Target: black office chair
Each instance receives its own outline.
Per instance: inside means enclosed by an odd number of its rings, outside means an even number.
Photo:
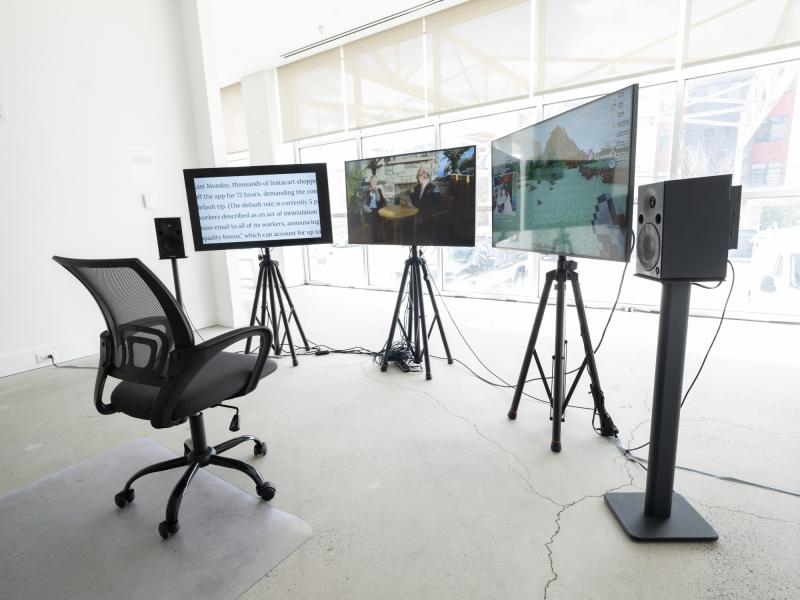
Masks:
[[[152,465],[135,473],[115,497],[116,504],[121,508],[134,499],[133,481],[145,475],[179,467],[187,468],[170,495],[166,510],[166,519],[157,527],[163,539],[179,530],[178,513],[183,494],[197,470],[210,464],[240,470],[255,481],[257,494],[268,502],[275,494],[274,484],[263,481],[256,468],[244,462],[220,456],[224,452],[246,441],[254,441],[254,454],[258,456],[266,455],[266,444],[253,436],[240,436],[212,447],[207,445],[202,410],[220,405],[223,401],[250,393],[262,378],[276,370],[276,362],[267,359],[273,334],[268,328],[259,326],[237,329],[196,345],[189,322],[174,297],[156,276],[139,259],[87,260],[53,257],[87,288],[98,304],[108,327],[100,336],[100,362],[95,385],[94,398],[96,409],[103,414],[121,412],[136,418],[148,420],[154,428],[168,428],[189,421],[192,438],[184,443],[184,456]],[[231,344],[251,337],[260,337],[260,349],[257,356],[223,352]],[[122,380],[110,394],[110,403],[104,403],[102,398],[105,381],[108,376]]]

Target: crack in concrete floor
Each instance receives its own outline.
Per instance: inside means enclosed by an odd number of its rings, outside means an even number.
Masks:
[[[404,386],[396,381],[390,381],[393,385],[407,392],[421,394],[431,399],[450,417],[460,420],[470,426],[477,435],[511,457],[525,472],[527,476],[514,469],[508,464],[509,470],[517,476],[533,494],[551,503],[559,508],[554,522],[555,530],[548,541],[544,545],[548,554],[549,566],[552,576],[545,584],[542,597],[546,600],[550,586],[557,581],[558,575],[553,558],[552,546],[561,530],[561,516],[570,508],[589,498],[603,498],[606,493],[617,491],[623,488],[634,485],[634,480],[627,463],[631,459],[627,459],[622,463],[628,476],[628,481],[614,487],[609,488],[598,494],[587,494],[574,501],[566,503],[561,503],[539,491],[530,480],[530,470],[519,457],[519,456],[482,432],[476,423],[464,416],[450,410],[439,398],[427,391]],[[362,371],[365,377],[373,381],[381,381],[369,375],[362,362]],[[615,464],[624,456],[612,459]]]

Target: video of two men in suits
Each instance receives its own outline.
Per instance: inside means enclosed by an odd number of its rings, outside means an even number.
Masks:
[[[348,244],[383,244],[433,246],[473,246],[475,242],[476,162],[476,146],[459,147],[350,161],[345,163],[347,199]]]

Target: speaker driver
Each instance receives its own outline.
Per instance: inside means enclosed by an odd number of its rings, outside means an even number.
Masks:
[[[168,253],[173,254],[181,253],[183,252],[180,238],[175,239],[163,237],[162,242],[164,248]],[[178,230],[176,235],[180,235],[180,231]]]
[[[660,238],[658,230],[653,224],[647,223],[639,228],[637,239],[637,259],[639,264],[644,270],[649,271],[653,270],[658,263],[660,252]]]

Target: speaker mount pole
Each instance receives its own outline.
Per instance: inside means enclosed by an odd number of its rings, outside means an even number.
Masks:
[[[177,261],[176,257],[171,257],[171,263],[173,275],[175,294],[177,300],[182,309],[184,308],[182,300],[182,296],[181,292],[179,275]]]
[[[646,493],[610,492],[605,495],[606,502],[627,534],[637,541],[716,541],[719,535],[682,496],[673,491],[674,475],[682,394],[682,386],[690,300],[690,281],[663,282],[662,287],[648,464]]]

